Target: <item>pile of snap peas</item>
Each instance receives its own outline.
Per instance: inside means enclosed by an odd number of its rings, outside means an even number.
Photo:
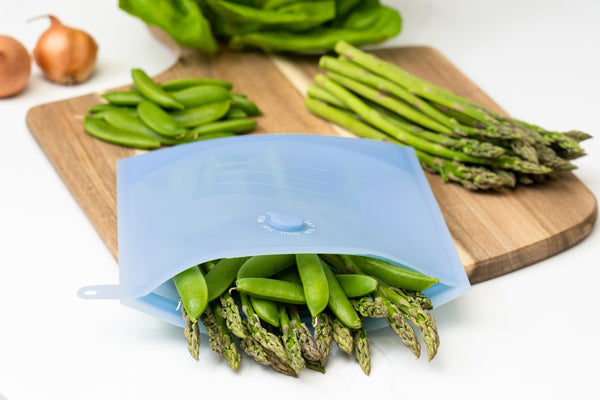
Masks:
[[[86,132],[95,137],[105,141],[123,146],[142,149],[151,149],[208,139],[231,136],[252,131],[258,123],[252,117],[262,115],[261,110],[249,99],[241,93],[232,92],[232,82],[214,78],[192,78],[171,80],[162,84],[156,82],[140,69],[132,69],[133,84],[129,91],[114,91],[101,95],[107,103],[100,103],[89,108],[89,115],[85,115],[83,125]]]
[[[439,337],[434,319],[428,311],[433,308],[431,302],[422,292],[440,280],[373,258],[351,255],[327,254],[281,254],[219,259],[190,267],[172,278],[180,297],[180,309],[185,323],[184,334],[190,354],[198,361],[200,340],[199,322],[203,324],[209,338],[209,347],[225,359],[233,370],[239,369],[242,351],[259,363],[286,375],[295,377],[306,368],[325,373],[325,367],[334,342],[342,352],[354,355],[363,372],[369,376],[371,365],[368,337],[364,322],[369,318],[384,318],[406,347],[418,358],[421,353],[421,346],[416,331],[420,330],[430,360],[436,355],[439,344]]]

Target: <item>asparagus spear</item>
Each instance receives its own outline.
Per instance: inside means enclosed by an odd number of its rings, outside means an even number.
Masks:
[[[354,338],[352,330],[342,323],[335,315],[332,319],[332,336],[333,340],[338,346],[341,350],[348,354],[352,354],[354,349]]]
[[[198,325],[198,321],[196,320],[192,322],[190,318],[185,309],[185,307],[181,306],[181,310],[182,316],[185,322],[184,333],[184,337],[186,341],[188,346],[188,350],[194,359],[199,360],[199,353],[200,335]]]
[[[312,334],[306,324],[301,320],[300,316],[296,307],[292,307],[290,312],[292,328],[297,332],[300,345],[303,357],[308,361],[318,362],[320,359],[320,354]]]
[[[235,370],[239,368],[241,357],[237,349],[237,346],[231,335],[230,329],[229,331],[224,320],[221,316],[222,311],[220,310],[221,306],[216,301],[207,306],[200,318],[205,327],[209,336],[209,347],[218,354],[224,357],[230,367]]]
[[[254,360],[263,365],[268,366],[279,372],[289,376],[295,377],[297,376],[294,370],[288,365],[284,363],[271,352],[264,348],[254,337],[251,333],[251,329],[246,321],[242,321],[243,328],[246,332],[245,337],[240,339],[240,346],[244,352],[254,359]]]
[[[282,340],[290,366],[297,374],[306,368],[306,364],[302,355],[302,351],[297,332],[297,330],[293,329],[285,305],[281,304],[278,304],[280,325],[282,336]]]
[[[321,367],[324,367],[327,361],[332,345],[332,322],[330,317],[327,312],[322,312],[317,318],[313,319],[314,333],[315,341],[317,349],[319,350]]]
[[[370,345],[369,340],[367,336],[366,330],[363,323],[363,326],[354,332],[355,352],[356,357],[363,371],[366,375],[370,375],[371,362],[370,364],[371,359],[369,349]]]
[[[379,298],[386,307],[388,312],[386,319],[389,325],[396,335],[400,337],[404,345],[413,352],[418,359],[421,351],[419,340],[413,328],[406,322],[404,314],[401,311],[396,304],[392,303],[383,293],[379,287],[374,294],[375,298]]]
[[[427,350],[429,360],[433,359],[437,352],[440,342],[439,336],[435,322],[432,316],[422,308],[420,302],[401,290],[394,290],[390,287],[380,287],[381,292],[399,309],[402,314],[421,330]]]
[[[231,294],[226,292],[220,296],[219,300],[221,304],[223,317],[226,323],[229,330],[236,336],[241,339],[245,338],[246,332],[242,325],[241,316],[239,312],[239,308]]]
[[[366,317],[379,318],[383,318],[387,317],[388,313],[387,307],[382,302],[381,298],[373,298],[369,296],[365,296],[358,299],[350,299],[355,309],[361,316]]]

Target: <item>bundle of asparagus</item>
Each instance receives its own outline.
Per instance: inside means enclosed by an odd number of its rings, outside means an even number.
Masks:
[[[372,260],[362,257],[329,254],[317,256],[326,268],[331,268],[335,276],[361,275],[378,283],[369,289],[355,282],[350,282],[343,287],[344,292],[351,292],[346,300],[349,308],[345,313],[355,314],[359,324],[351,327],[336,308],[332,306],[331,293],[328,307],[312,318],[304,302],[291,303],[286,300],[265,300],[260,293],[252,294],[233,284],[225,289],[213,290],[209,273],[220,260],[205,263],[189,269],[206,276],[209,301],[196,320],[187,313],[193,308],[185,306],[185,290],[182,279],[176,283],[182,299],[181,312],[185,322],[184,335],[190,353],[195,359],[199,359],[200,334],[199,323],[203,324],[206,329],[209,347],[226,361],[233,370],[239,369],[242,351],[257,362],[285,375],[296,377],[302,370],[311,369],[325,374],[325,366],[334,343],[342,351],[355,357],[363,372],[369,376],[371,366],[370,343],[363,320],[371,318],[383,318],[406,347],[418,358],[421,353],[420,341],[416,331],[421,330],[429,361],[434,358],[439,346],[439,337],[434,319],[428,311],[433,308],[430,300],[419,291],[391,285],[382,280],[372,278],[365,270],[385,271],[389,266],[381,260]],[[302,284],[296,265],[291,265],[273,277],[272,281]],[[408,279],[400,270],[396,277],[391,276],[386,279],[404,279],[425,286],[431,285],[436,279],[412,272]],[[230,270],[239,270],[242,262]],[[237,260],[246,261],[241,259],[230,259],[233,265]],[[274,311],[269,310],[269,306],[274,306]],[[360,292],[360,296],[351,295]]]
[[[502,115],[421,79],[399,67],[360,50],[341,40],[335,47],[338,58],[327,55],[321,56],[320,65],[326,72],[315,77],[316,86],[308,88],[306,104],[311,112],[337,124],[362,137],[412,146],[424,168],[440,174],[443,181],[455,181],[472,190],[498,189],[504,187],[514,187],[517,183],[530,184],[556,177],[558,172],[577,168],[569,161],[585,154],[579,143],[592,136],[579,131],[557,132]]]

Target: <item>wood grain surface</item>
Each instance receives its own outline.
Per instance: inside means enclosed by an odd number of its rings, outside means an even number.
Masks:
[[[532,264],[570,247],[585,238],[591,230],[597,218],[597,202],[595,197],[573,173],[562,173],[559,179],[542,185],[490,193],[468,191],[455,184],[443,184],[438,175],[426,173],[471,283],[481,282]],[[102,142],[86,134],[82,126],[82,117],[89,107],[102,101],[99,92],[34,107],[26,114],[27,125],[41,148],[114,257],[118,260],[116,188],[116,160],[141,152]],[[214,57],[189,49],[177,49],[180,53],[177,63],[154,79],[159,81],[187,77],[215,77],[232,81],[235,91],[248,95],[265,113],[259,118],[255,133],[296,133],[342,135],[351,134],[320,119],[309,113],[303,103],[305,90],[318,70],[317,56],[275,57],[256,52],[233,53],[224,50]],[[494,102],[436,50],[428,47],[403,47],[374,51],[381,57],[397,64],[419,76],[497,111],[504,113]]]

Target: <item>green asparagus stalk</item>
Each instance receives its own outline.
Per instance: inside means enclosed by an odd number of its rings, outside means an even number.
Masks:
[[[182,316],[185,322],[184,333],[184,337],[187,343],[189,353],[191,354],[194,359],[199,360],[199,352],[200,336],[198,324],[198,321],[196,320],[192,322],[191,319],[185,310],[185,307],[181,306],[180,305]]]
[[[348,354],[352,354],[354,349],[354,338],[352,330],[342,323],[335,315],[332,319],[332,335],[333,341],[337,344],[338,348]]]
[[[332,321],[327,312],[323,312],[313,320],[315,343],[320,355],[320,362],[322,367],[324,367],[327,361],[332,345]]]
[[[294,370],[275,356],[274,353],[267,350],[259,343],[251,333],[251,329],[246,320],[242,321],[242,325],[246,332],[245,337],[240,339],[240,346],[243,351],[257,362],[263,365],[271,367],[276,371],[289,376],[295,377],[297,376]]]
[[[381,298],[373,298],[370,296],[365,296],[358,299],[351,299],[351,302],[356,311],[363,317],[381,318],[385,318],[388,314],[388,310],[386,306],[382,302]]]
[[[394,290],[390,287],[381,287],[380,290],[402,313],[402,314],[421,330],[427,350],[429,360],[434,358],[440,343],[435,321],[431,315],[421,307],[421,303],[402,291],[398,290]]]
[[[281,337],[289,362],[290,366],[297,374],[306,368],[306,364],[302,354],[302,350],[298,336],[297,330],[293,329],[285,305],[281,304],[278,304],[280,325],[282,337]]]
[[[356,357],[363,371],[366,375],[370,375],[371,364],[371,360],[369,348],[370,348],[370,344],[369,340],[367,336],[366,330],[363,323],[363,326],[359,329],[354,331],[355,353]]]
[[[286,350],[280,340],[277,336],[269,332],[261,325],[260,320],[253,308],[247,295],[240,293],[240,296],[242,304],[242,310],[246,316],[248,323],[248,327],[251,334],[256,341],[269,352],[271,352],[276,359],[280,361],[281,364],[287,364],[289,367],[289,362]]]
[[[306,324],[302,321],[296,306],[291,308],[290,313],[292,327],[297,333],[302,353],[302,355],[306,361],[311,361],[316,362],[320,361],[320,354],[312,334]]]
[[[236,336],[241,339],[245,338],[246,331],[242,325],[242,321],[238,306],[235,301],[232,295],[226,292],[218,298],[222,307],[223,317],[227,325],[227,328]]]
[[[381,288],[378,288],[374,294],[375,298],[379,298],[386,307],[388,311],[386,318],[387,323],[397,336],[399,336],[405,346],[418,358],[420,357],[421,349],[419,340],[413,328],[405,321],[405,316],[396,304],[392,303],[382,292]]]
[[[216,353],[224,357],[230,367],[236,371],[239,367],[241,358],[230,332],[227,328],[224,320],[219,314],[219,306],[216,302],[212,304],[209,304],[199,318],[206,328],[209,339],[209,347]]]

